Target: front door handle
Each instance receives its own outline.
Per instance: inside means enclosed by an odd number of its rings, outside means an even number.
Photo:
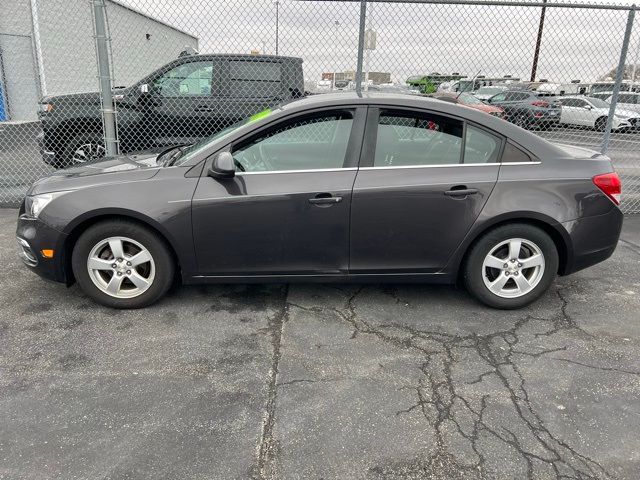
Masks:
[[[214,112],[215,110],[215,108],[207,106],[197,106],[195,109],[196,112]]]
[[[469,195],[473,195],[478,193],[478,190],[473,188],[468,188],[465,186],[456,186],[444,192],[445,195],[453,197],[465,197]]]
[[[308,203],[319,206],[324,206],[324,207],[333,205],[342,202],[342,196],[334,196],[329,193],[319,193],[313,198],[308,199]]]

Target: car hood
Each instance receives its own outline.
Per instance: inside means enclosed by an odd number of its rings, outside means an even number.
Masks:
[[[624,117],[638,117],[640,113],[633,111],[624,109],[616,108],[615,111],[615,115],[621,116]],[[608,109],[607,112],[608,114]]]
[[[132,155],[124,155],[104,158],[98,161],[83,164],[56,171],[51,174],[36,181],[31,188],[29,194],[36,194],[84,188],[100,184],[119,183],[145,180],[154,176],[161,167],[157,165],[156,160],[161,150],[155,150]]]

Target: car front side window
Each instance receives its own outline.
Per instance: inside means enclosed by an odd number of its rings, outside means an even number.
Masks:
[[[295,170],[334,169],[343,168],[353,121],[354,111],[345,110],[304,117],[297,120],[287,122],[284,126],[278,127],[244,142],[231,150],[238,172],[271,172]]]
[[[191,62],[180,65],[166,72],[153,82],[153,92],[163,97],[210,96],[212,91],[213,66],[211,61],[200,61],[198,62]]]

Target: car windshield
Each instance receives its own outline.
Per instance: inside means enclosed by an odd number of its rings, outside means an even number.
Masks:
[[[243,119],[208,137],[183,149],[181,154],[173,163],[173,165],[180,165],[184,163],[195,155],[209,147],[213,143],[229,135],[244,126],[270,116],[274,112],[268,108],[247,118]]]
[[[460,102],[465,105],[479,105],[483,104],[483,102],[474,96],[468,93],[461,93],[459,97]]]
[[[601,99],[597,98],[589,98],[588,101],[596,108],[609,108],[610,104],[607,102]]]

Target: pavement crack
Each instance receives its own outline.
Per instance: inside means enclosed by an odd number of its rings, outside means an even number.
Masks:
[[[284,326],[288,319],[290,306],[287,301],[289,290],[288,286],[284,288],[282,304],[276,313],[268,319],[268,330],[272,347],[271,363],[268,375],[267,398],[260,437],[257,449],[257,462],[253,476],[254,478],[263,479],[275,478],[275,461],[277,454],[277,443],[274,438],[273,431],[275,420],[279,366],[282,354],[281,349]]]

